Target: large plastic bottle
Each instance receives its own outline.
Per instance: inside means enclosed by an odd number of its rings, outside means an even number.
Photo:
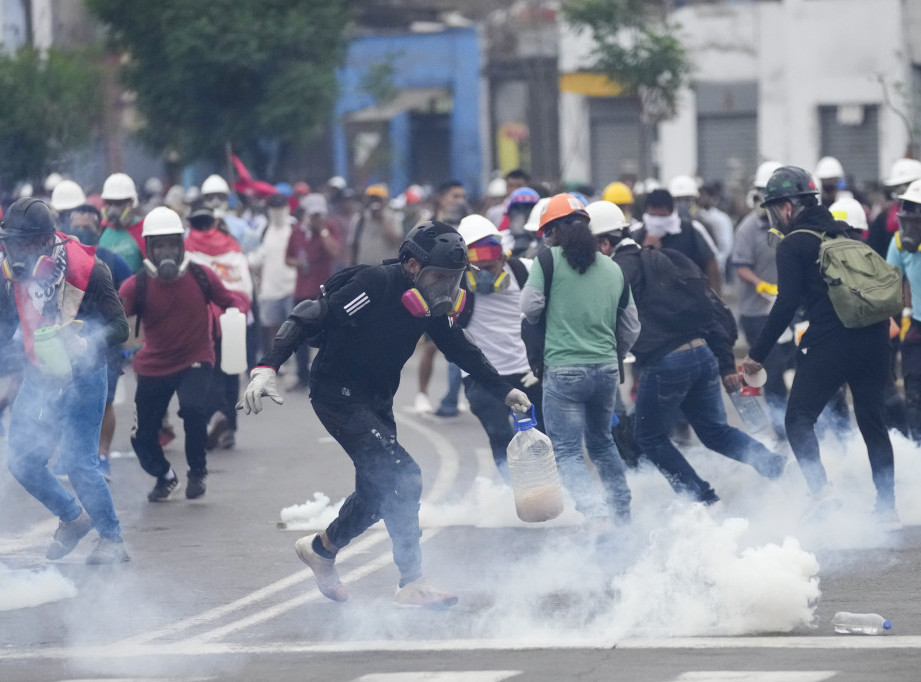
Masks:
[[[738,391],[730,394],[730,400],[737,411],[748,433],[753,434],[772,427],[766,402],[760,388],[744,384],[744,374],[743,379],[743,387]]]
[[[41,370],[44,374],[68,381],[72,378],[72,366],[64,344],[57,331],[54,327],[42,327],[34,331],[33,351]]]
[[[882,634],[892,629],[892,623],[878,614],[873,613],[867,614],[861,614],[846,612],[839,612],[834,615],[832,622],[836,633],[845,634],[854,634],[877,635]]]
[[[221,371],[229,375],[239,374],[246,371],[247,367],[246,342],[246,316],[237,307],[229,307],[220,317],[221,339]]]
[[[514,494],[517,515],[523,522],[538,522],[550,520],[558,516],[563,511],[563,500],[561,486],[551,443],[548,437],[536,429],[533,404],[530,415],[521,417],[512,412],[515,423],[516,433],[507,449],[508,471]]]

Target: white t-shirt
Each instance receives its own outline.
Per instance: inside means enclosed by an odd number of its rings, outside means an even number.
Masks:
[[[267,228],[262,242],[257,249],[249,254],[249,261],[251,266],[261,268],[261,275],[258,295],[260,300],[278,300],[294,294],[297,273],[296,269],[286,264],[285,260],[288,241],[293,230],[290,224],[279,226],[270,224]]]
[[[473,313],[466,329],[481,350],[500,375],[522,374],[530,371],[525,347],[520,335],[522,316],[520,310],[521,289],[510,267],[507,263],[504,268],[510,281],[506,291],[487,294],[475,294],[475,303]],[[529,270],[533,261],[521,259]]]

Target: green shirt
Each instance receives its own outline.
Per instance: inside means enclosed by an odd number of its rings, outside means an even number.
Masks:
[[[608,257],[596,252],[595,263],[582,274],[573,269],[562,255],[561,247],[551,247],[554,265],[547,313],[544,358],[545,365],[550,368],[581,364],[599,364],[617,362],[617,345],[615,333],[617,323],[618,305],[626,282],[620,267]],[[538,259],[535,259],[526,286],[535,288],[542,293],[544,288],[544,276]]]
[[[123,258],[127,263],[133,272],[140,270],[143,265],[143,258],[137,243],[130,233],[126,230],[116,230],[108,226],[103,232],[98,242],[98,246],[110,250]]]

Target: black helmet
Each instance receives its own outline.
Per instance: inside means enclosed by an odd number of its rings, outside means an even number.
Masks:
[[[405,262],[408,258],[413,257],[419,261],[422,267],[430,266],[454,270],[462,270],[468,268],[467,251],[467,246],[460,234],[452,227],[446,223],[436,220],[430,220],[416,226],[409,232],[400,248],[399,253],[400,260]]]
[[[798,196],[815,195],[819,194],[814,180],[810,173],[801,168],[793,166],[781,166],[769,177],[763,196],[762,208],[773,202]]]
[[[0,224],[0,229],[3,237],[28,237],[46,234],[54,234],[56,230],[55,220],[48,205],[39,199],[31,198],[20,198],[10,206]]]

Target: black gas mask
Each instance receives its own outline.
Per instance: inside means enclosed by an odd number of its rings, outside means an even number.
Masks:
[[[913,253],[918,252],[921,248],[921,204],[905,200],[902,200],[900,208],[897,216],[899,227],[898,236],[898,245],[901,250],[906,252]]]
[[[174,281],[183,275],[188,266],[189,258],[185,251],[183,238],[182,234],[152,236],[147,238],[147,250],[148,256],[144,262],[148,272],[153,276],[164,281]]]

